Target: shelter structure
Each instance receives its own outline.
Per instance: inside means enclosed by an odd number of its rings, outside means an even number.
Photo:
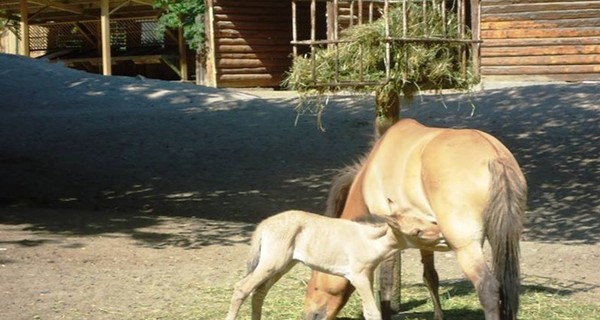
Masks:
[[[181,32],[168,32],[164,35],[158,35],[155,30],[162,10],[154,8],[152,0],[0,0],[0,18],[8,22],[5,27],[17,34],[19,39],[18,53],[23,55],[61,61],[68,66],[89,71],[102,73],[106,75],[116,74],[125,75],[140,74],[153,78],[188,80],[188,54]]]

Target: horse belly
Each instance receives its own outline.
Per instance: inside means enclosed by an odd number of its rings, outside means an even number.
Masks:
[[[414,211],[435,220],[435,215],[430,206],[422,182],[422,165],[420,156],[425,145],[439,133],[439,129],[433,129],[409,123],[405,126],[395,127],[382,140],[378,148],[371,158],[365,171],[362,190],[366,205],[372,213],[389,215],[399,211]]]

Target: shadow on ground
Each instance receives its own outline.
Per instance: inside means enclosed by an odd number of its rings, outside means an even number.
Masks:
[[[77,108],[67,106],[71,97],[60,93],[57,102],[44,104],[49,93],[40,96],[38,104],[25,108],[1,107],[0,132],[3,145],[0,154],[0,202],[5,208],[0,215],[0,224],[21,225],[33,231],[85,235],[120,233],[129,235],[142,245],[159,248],[172,245],[191,248],[214,245],[247,240],[253,224],[279,211],[295,208],[319,212],[323,210],[329,182],[336,169],[351,163],[369,149],[373,106],[370,98],[342,97],[333,99],[324,114],[326,132],[318,131],[314,116],[302,116],[296,125],[295,101],[291,99],[261,99],[229,91],[222,93],[231,96],[229,100],[220,98],[218,90],[206,95],[196,94],[191,86],[178,96],[176,85],[162,93],[139,94],[134,80],[120,79],[117,89],[108,85],[96,85],[87,97],[77,97]],[[600,95],[595,84],[536,86],[480,92],[470,96],[450,95],[445,97],[445,108],[437,95],[418,99],[403,111],[403,117],[413,117],[428,125],[477,128],[494,134],[513,151],[525,171],[530,186],[529,209],[526,217],[527,239],[539,241],[595,244],[600,238],[600,128],[597,124],[600,113]],[[197,224],[186,222],[185,232],[176,233],[160,231],[165,219],[197,218]],[[120,94],[130,103],[98,109],[89,107],[108,94]],[[73,212],[43,210],[27,212],[27,208],[67,209]]]
[[[478,320],[484,318],[484,314],[479,304],[472,285],[469,281],[462,280],[441,281],[440,288],[440,295],[442,299],[443,310],[445,319],[453,319]],[[521,286],[521,314],[530,312],[528,304],[535,304],[539,302],[535,297],[541,295],[545,297],[550,297],[565,298],[577,292],[593,290],[595,287],[578,283],[557,285],[548,283],[540,284],[535,283],[541,280],[528,278],[527,283]],[[393,320],[412,319],[434,319],[432,302],[427,295],[422,297],[403,297],[399,312],[393,316]],[[404,292],[427,292],[426,286],[422,284],[414,284],[403,287]],[[469,297],[470,302],[457,302],[459,297]],[[362,317],[353,318],[351,317],[340,318],[340,320],[349,320],[362,319]],[[453,301],[453,306],[444,306],[445,302]],[[424,307],[430,311],[416,311]],[[468,307],[472,304],[472,308]],[[527,318],[531,318],[530,314]]]

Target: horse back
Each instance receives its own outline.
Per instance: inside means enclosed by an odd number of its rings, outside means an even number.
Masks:
[[[477,130],[437,128],[427,127],[414,120],[408,119],[400,121],[390,128],[375,145],[363,165],[351,187],[342,217],[349,213],[368,212],[387,215],[392,214],[394,210],[410,210],[430,217],[439,222],[442,229],[456,229],[453,225],[461,222],[467,229],[470,225],[474,231],[481,228],[483,221],[482,213],[488,202],[491,177],[489,167],[492,160],[501,159],[504,163],[515,168],[517,173],[522,176],[515,159],[507,148],[493,136]]]

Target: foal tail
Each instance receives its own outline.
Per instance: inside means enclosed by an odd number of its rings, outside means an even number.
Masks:
[[[490,198],[485,213],[485,231],[493,252],[493,268],[495,276],[500,285],[501,319],[516,319],[519,306],[520,276],[519,253],[519,242],[523,226],[522,220],[527,198],[527,187],[525,179],[513,159],[499,158],[490,163],[491,182],[490,191]]]
[[[262,234],[260,224],[259,226],[252,235],[250,252],[250,256],[247,262],[247,273],[249,274],[255,270],[260,260],[261,251],[261,247]]]

